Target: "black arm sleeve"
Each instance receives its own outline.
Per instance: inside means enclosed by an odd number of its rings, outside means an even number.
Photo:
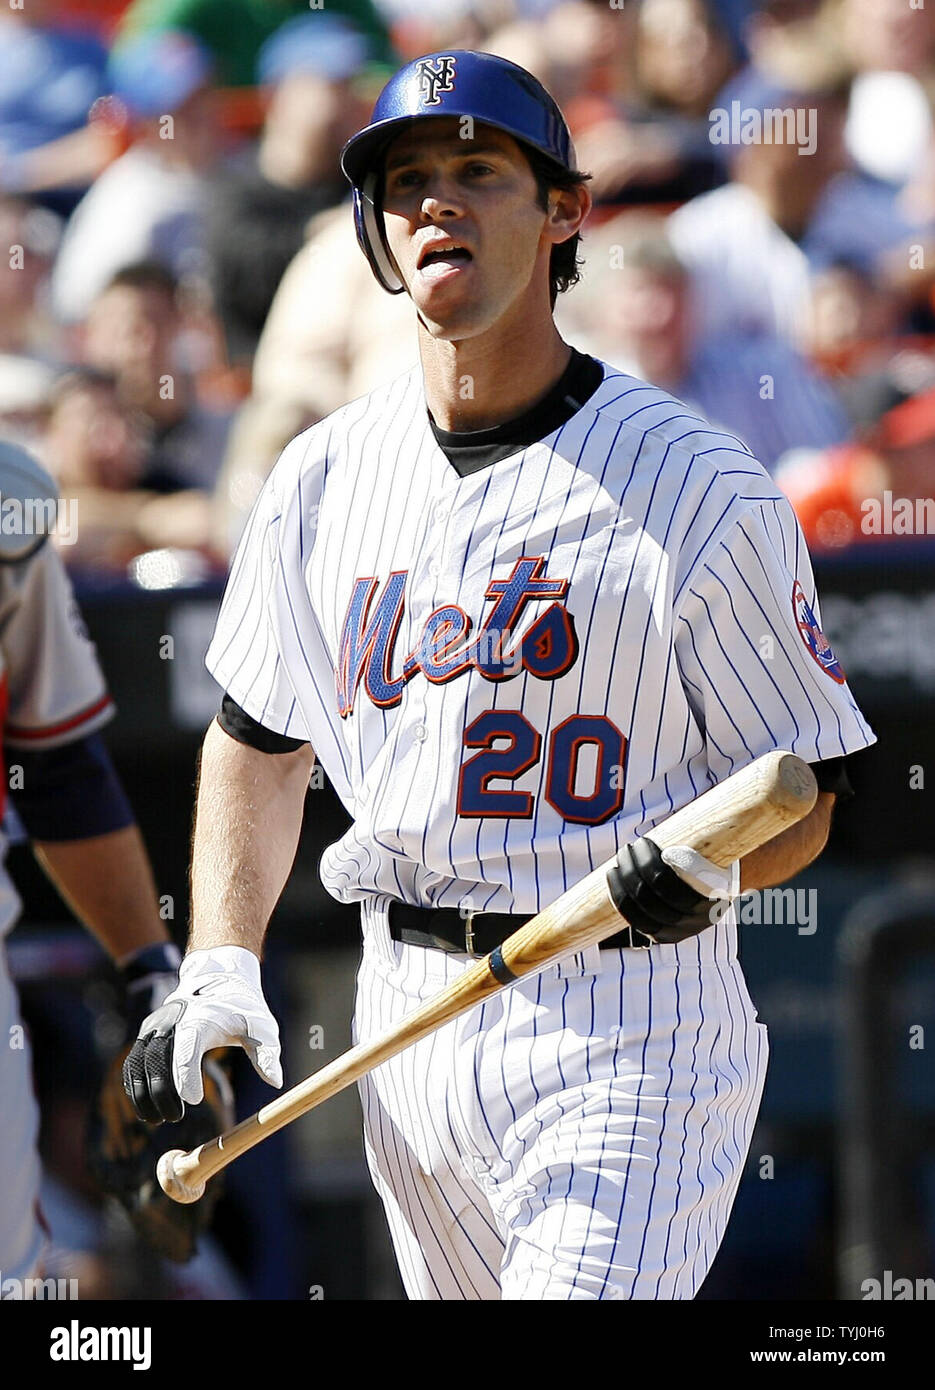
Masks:
[[[293,752],[306,745],[308,741],[292,738],[266,728],[256,721],[239,706],[229,695],[225,692],[217,718],[219,724],[229,736],[242,743],[268,754],[280,754]]]
[[[842,756],[810,764],[815,776],[820,791],[834,793],[839,801],[850,799],[855,795],[848,774],[846,757]]]

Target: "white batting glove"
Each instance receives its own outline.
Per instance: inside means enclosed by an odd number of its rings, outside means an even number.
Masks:
[[[198,1104],[203,1098],[202,1062],[207,1051],[233,1045],[244,1047],[258,1075],[277,1089],[283,1085],[278,1026],[262,994],[259,959],[246,948],[229,945],[193,951],[182,960],[178,985],[141,1024],[138,1037],[124,1064],[124,1086],[140,1118],[152,1123],[180,1120],[186,1104]]]
[[[679,876],[698,892],[709,899],[730,900],[737,896],[740,890],[740,861],[736,860],[726,868],[721,868],[688,846],[680,845],[661,850],[662,860],[677,872]]]

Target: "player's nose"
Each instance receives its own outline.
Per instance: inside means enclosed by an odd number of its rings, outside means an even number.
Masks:
[[[428,180],[422,189],[421,212],[427,219],[434,220],[459,216],[464,213],[464,202],[455,185],[442,175],[435,175]]]
[[[463,213],[452,200],[427,198],[422,201],[421,212],[423,221],[435,223],[446,221],[460,217]]]

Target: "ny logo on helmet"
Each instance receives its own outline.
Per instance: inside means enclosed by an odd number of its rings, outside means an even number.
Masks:
[[[417,66],[417,72],[424,92],[422,104],[428,106],[440,104],[440,94],[450,92],[454,89],[456,70],[456,59],[451,56],[441,56],[437,60],[427,59],[420,61]]]

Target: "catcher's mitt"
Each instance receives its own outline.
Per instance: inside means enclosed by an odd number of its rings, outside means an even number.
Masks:
[[[89,1133],[88,1168],[105,1193],[115,1197],[126,1210],[137,1232],[155,1251],[176,1262],[187,1262],[196,1252],[198,1235],[209,1225],[222,1185],[212,1181],[201,1201],[187,1206],[175,1203],[162,1192],[155,1175],[157,1161],[163,1152],[173,1148],[189,1150],[230,1128],[234,1120],[232,1092],[226,1070],[219,1054],[204,1060],[205,1099],[200,1104],[187,1106],[184,1118],[176,1124],[149,1125],[137,1117],[123,1087],[122,1066],[133,1040],[129,1041],[110,1062],[92,1115]]]

